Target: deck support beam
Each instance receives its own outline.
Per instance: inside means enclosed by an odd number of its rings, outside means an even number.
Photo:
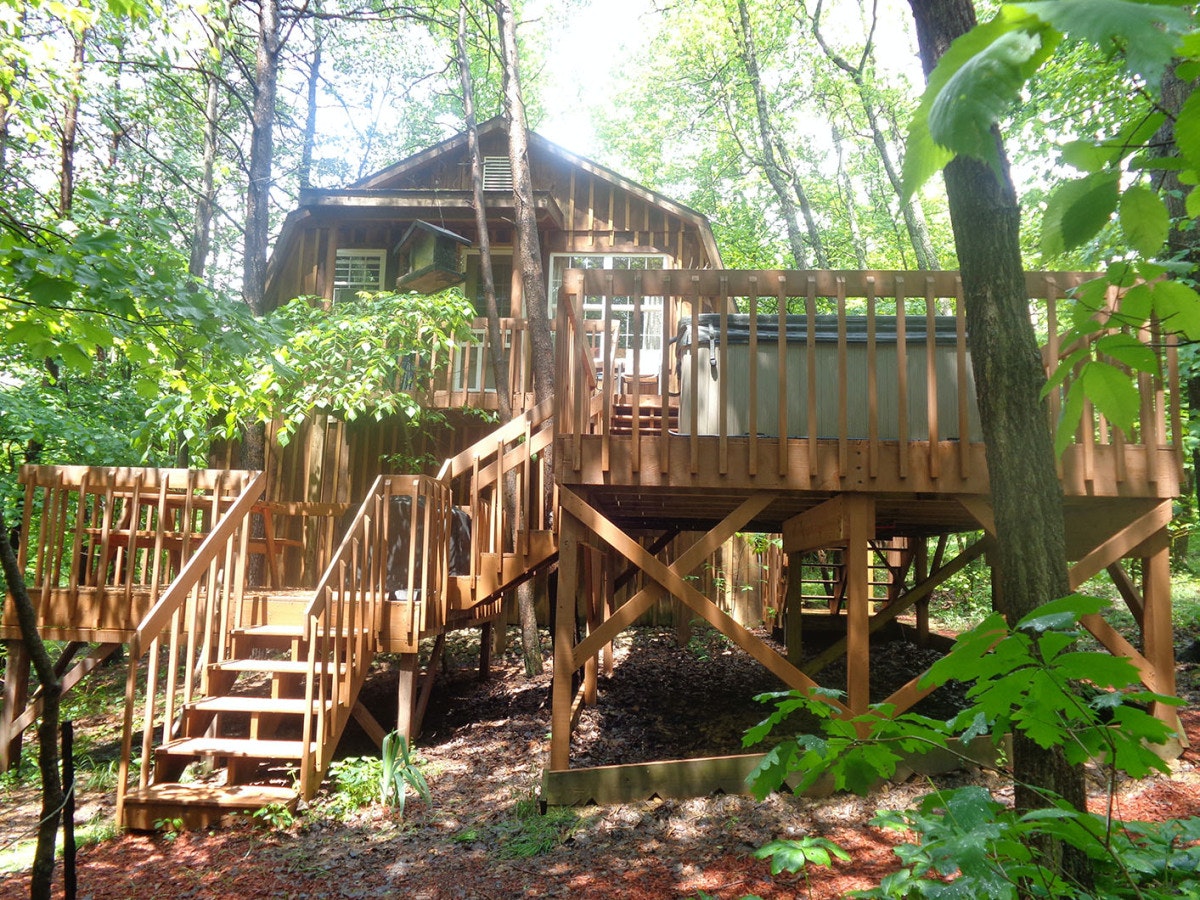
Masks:
[[[23,641],[6,641],[7,666],[4,687],[4,706],[0,713],[0,770],[7,771],[14,769],[19,764],[23,729],[15,727],[17,718],[25,708],[28,701],[28,689],[31,659]]]

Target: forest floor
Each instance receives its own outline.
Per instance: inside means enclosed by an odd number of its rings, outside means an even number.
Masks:
[[[749,797],[726,795],[538,812],[537,796],[549,742],[550,674],[525,679],[514,650],[493,661],[492,678],[481,682],[471,660],[478,641],[465,634],[450,642],[447,671],[438,678],[418,753],[432,793],[432,804],[410,799],[403,818],[377,805],[351,809],[333,788],[282,828],[252,821],[212,832],[110,835],[78,852],[78,897],[99,900],[115,898],[412,898],[418,900],[539,897],[604,898],[835,898],[874,885],[897,864],[892,850],[904,836],[869,825],[876,809],[905,807],[932,788],[927,778],[886,786],[866,798],[838,795],[815,799],[776,793],[760,804]],[[759,665],[713,632],[701,631],[683,648],[668,629],[638,628],[623,634],[614,676],[601,679],[600,703],[585,711],[571,747],[574,766],[741,752],[740,737],[767,709],[747,698],[779,686]],[[1119,786],[1114,813],[1121,819],[1151,819],[1195,815],[1200,808],[1200,664],[1179,664],[1179,692],[1188,705],[1183,718],[1193,747],[1171,765],[1173,773]],[[852,859],[797,875],[776,875],[752,853],[770,840],[816,834],[842,844]],[[31,778],[0,785],[0,856],[36,822],[38,796]],[[873,694],[928,664],[914,644],[892,644],[873,654]],[[115,736],[111,709],[75,717],[92,761],[110,754]],[[385,660],[365,691],[365,701],[381,722],[394,721],[395,673]],[[78,821],[112,821],[113,793],[102,788],[81,791]],[[938,786],[978,782],[1011,800],[1011,790],[1000,777],[979,771],[941,776]],[[28,896],[28,865],[0,878],[0,900]],[[360,734],[348,733],[340,752],[352,756],[376,753]],[[1103,784],[1095,783],[1092,800],[1100,812],[1108,801]],[[109,676],[118,686],[124,682],[119,666]],[[942,715],[935,694],[929,714]]]

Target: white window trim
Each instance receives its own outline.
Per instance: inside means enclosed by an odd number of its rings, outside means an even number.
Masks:
[[[386,274],[386,261],[387,251],[383,249],[337,249],[335,257],[333,280],[333,302],[343,302],[353,298],[359,291],[383,291]],[[337,279],[338,263],[344,259],[374,259],[378,261],[378,278],[377,283],[367,282],[353,282]]]
[[[670,269],[671,257],[663,253],[613,253],[578,252],[574,253],[552,253],[550,259],[548,306],[548,316],[554,318],[561,279],[556,277],[560,271],[556,265],[557,261],[577,258],[602,259],[603,265],[595,268],[613,270],[615,259],[636,257],[650,259],[661,259],[663,263],[662,270]],[[641,350],[661,350],[661,312],[663,305],[663,297],[643,297],[642,305],[645,331]],[[610,305],[610,310],[615,313],[628,313],[621,318],[631,317],[633,310],[633,301],[613,300]],[[584,298],[584,314],[587,319],[589,312],[595,313],[594,318],[600,318],[603,310],[602,304],[590,303]],[[629,349],[630,334],[624,329],[619,336],[621,348]],[[658,318],[657,328],[645,320]]]

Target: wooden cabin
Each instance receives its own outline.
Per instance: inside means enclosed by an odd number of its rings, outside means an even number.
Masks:
[[[379,474],[402,473],[388,458],[398,455],[436,459],[432,469],[493,431],[489,415],[499,409],[486,323],[466,133],[450,138],[343,189],[306,190],[283,225],[268,266],[267,305],[271,309],[297,296],[311,296],[326,304],[352,303],[358,291],[425,289],[452,281],[448,260],[456,254],[459,286],[481,315],[472,325],[474,340],[456,347],[447,357],[429,361],[429,381],[419,386],[423,404],[445,411],[447,427],[414,431],[400,419],[346,421],[334,414],[314,414],[285,448],[268,439],[266,496],[280,514],[277,526],[291,563],[303,567],[305,586],[314,584],[332,552],[333,529],[316,534],[307,512],[348,514]],[[529,154],[542,260],[552,312],[565,271],[573,266],[606,272],[717,268],[722,264],[709,222],[702,215],[531,132]],[[479,126],[487,215],[508,380],[504,386],[516,414],[534,406],[533,379],[513,221],[512,177],[505,124],[497,117]],[[675,321],[639,329],[634,339],[633,308],[612,303],[604,326],[599,306],[586,300],[584,314],[596,365],[649,382],[654,379],[662,332],[674,332]],[[237,467],[236,452],[213,458],[214,466]],[[660,315],[649,300],[641,310],[650,322]],[[615,336],[610,346],[601,347],[602,329]],[[297,541],[310,549],[302,560]]]
[[[237,811],[314,795],[350,717],[378,741],[385,730],[357,700],[376,654],[398,653],[401,661],[398,729],[417,730],[448,630],[481,627],[481,668],[507,591],[525,578],[558,567],[552,731],[542,798],[557,803],[737,789],[756,758],[743,756],[594,768],[572,766],[569,737],[581,707],[596,701],[614,637],[663,597],[718,629],[791,688],[806,688],[833,659],[847,660],[841,714],[861,714],[875,698],[908,710],[923,694],[915,678],[884,697],[870,696],[870,647],[902,615],[925,637],[930,593],[987,550],[993,525],[959,279],[955,272],[725,271],[702,217],[534,136],[531,151],[545,262],[555,290],[556,397],[533,405],[515,276],[505,340],[511,352],[509,389],[520,412],[511,422],[459,430],[436,447],[443,462],[435,474],[387,473],[380,457],[398,439],[398,425],[317,420],[284,451],[272,448],[266,472],[26,467],[23,559],[42,634],[68,642],[58,665],[72,686],[122,644],[130,649],[119,800],[121,824],[141,829],[175,817],[200,827]],[[1142,630],[1137,648],[1097,615],[1083,623],[1107,649],[1133,660],[1148,688],[1174,693],[1167,528],[1181,481],[1183,436],[1176,350],[1169,335],[1136,333],[1156,354],[1158,372],[1139,376],[1141,415],[1126,434],[1089,409],[1060,463],[1073,586],[1106,572]],[[338,304],[428,266],[444,274],[455,251],[471,297],[471,218],[461,135],[342,191],[309,192],[285,225],[271,267],[271,302],[307,293]],[[715,549],[741,530],[779,534],[793,576],[783,588],[785,650],[781,653],[732,619],[688,578]],[[28,657],[9,601],[0,628],[9,655],[0,733],[0,763],[11,766],[39,701],[29,689]],[[436,363],[426,402],[445,407],[490,408],[485,344],[471,344]],[[1027,294],[1048,370],[1070,353],[1061,341],[1064,297],[1083,275],[1031,272]],[[494,121],[483,128],[493,246],[512,247],[502,128]],[[824,552],[830,589],[814,601],[799,576],[807,552]],[[948,559],[946,536],[978,532],[984,536]],[[1069,381],[1048,397],[1047,416],[1056,422]],[[420,232],[449,242],[415,251],[407,240]],[[1140,584],[1122,564],[1140,560]],[[515,510],[503,501],[504,485],[513,485]],[[617,592],[635,574],[632,597]]]

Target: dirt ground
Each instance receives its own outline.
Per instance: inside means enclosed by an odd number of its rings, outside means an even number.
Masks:
[[[248,824],[209,833],[119,836],[79,852],[79,897],[96,899],[161,897],[230,900],[234,898],[508,898],[531,897],[620,898],[836,898],[876,883],[895,866],[892,848],[901,838],[867,824],[877,808],[899,808],[931,789],[927,780],[889,786],[865,799],[843,795],[813,800],[778,793],[760,804],[743,795],[644,802],[578,809],[575,821],[522,816],[535,809],[541,770],[548,750],[550,674],[530,680],[521,675],[515,652],[496,660],[488,682],[477,679],[469,636],[452,643],[448,669],[437,682],[424,734],[416,745],[432,791],[432,805],[411,799],[403,819],[376,806],[338,819],[320,801],[288,828],[273,830]],[[667,630],[635,629],[620,648],[615,676],[601,681],[601,702],[584,713],[571,750],[575,766],[739,752],[742,732],[765,716],[765,708],[746,699],[779,686],[759,665],[712,633],[701,633],[681,649]],[[1172,764],[1172,774],[1122,786],[1115,815],[1129,820],[1196,815],[1200,802],[1200,664],[1179,665],[1180,693],[1190,706],[1184,720],[1193,747]],[[750,855],[770,839],[822,835],[843,845],[853,859],[804,874],[771,876],[768,864]],[[31,788],[1,789],[0,849],[37,821],[36,792]],[[873,657],[873,693],[925,663],[914,645],[890,645]],[[383,723],[394,718],[395,674],[385,664],[369,684],[364,700]],[[83,793],[79,820],[111,813],[112,795]],[[0,900],[28,896],[27,875],[0,876]],[[341,753],[354,756],[374,752],[360,734],[349,733]],[[112,726],[105,714],[77,718],[77,728],[103,733]],[[1003,793],[1002,781],[981,772],[947,776],[949,784],[975,778]],[[522,846],[548,835],[549,850],[539,856],[521,856]],[[957,698],[934,696],[928,712],[937,715]],[[1098,784],[1094,801],[1101,810],[1105,801]]]

